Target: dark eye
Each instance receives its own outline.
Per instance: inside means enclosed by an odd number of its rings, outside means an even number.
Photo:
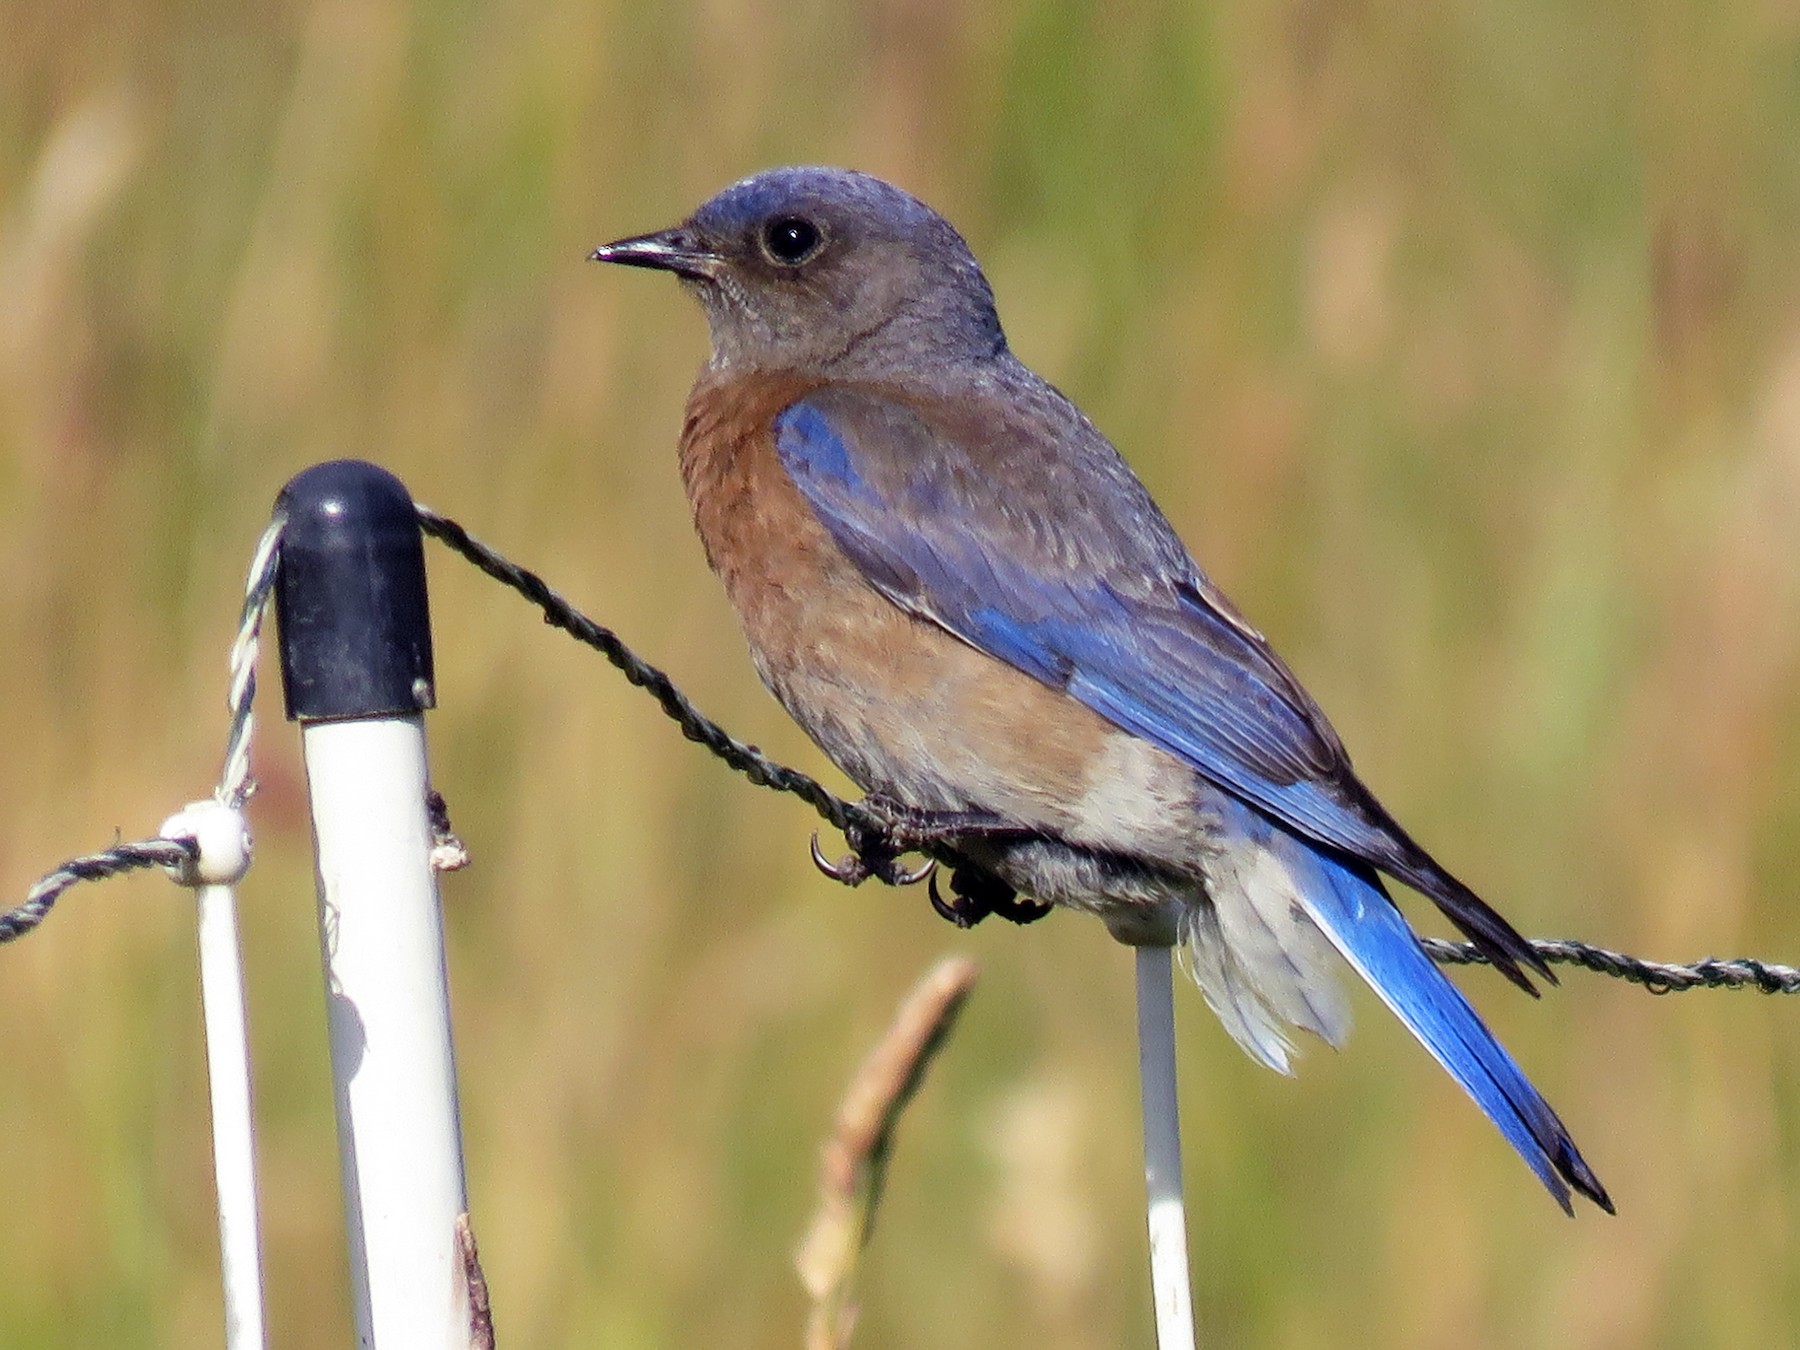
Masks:
[[[776,261],[786,265],[796,265],[803,262],[816,252],[821,242],[821,236],[817,227],[805,218],[788,216],[775,219],[765,226],[763,233],[763,243],[769,255]]]

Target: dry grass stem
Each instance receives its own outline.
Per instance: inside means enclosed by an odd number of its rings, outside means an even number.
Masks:
[[[496,1345],[489,1292],[470,1218],[466,1212],[456,1222],[456,1237],[469,1309],[469,1350],[495,1350]]]
[[[860,1254],[872,1230],[899,1117],[918,1088],[928,1065],[944,1043],[979,974],[976,964],[966,958],[950,957],[938,962],[908,994],[887,1033],[855,1075],[839,1108],[833,1132],[822,1151],[819,1207],[796,1256],[796,1268],[812,1302],[805,1343],[808,1350],[841,1350],[849,1344],[857,1313],[853,1290]]]

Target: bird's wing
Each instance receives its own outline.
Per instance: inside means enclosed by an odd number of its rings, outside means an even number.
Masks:
[[[919,397],[891,387],[833,385],[786,407],[775,422],[780,462],[838,545],[887,598],[993,656],[1068,694],[1122,728],[1184,759],[1205,777],[1309,839],[1367,862],[1428,893],[1504,972],[1529,989],[1520,963],[1549,975],[1528,942],[1412,842],[1356,778],[1338,736],[1286,666],[1198,569],[1143,487],[1105,439],[1048,385],[972,390],[957,399]]]

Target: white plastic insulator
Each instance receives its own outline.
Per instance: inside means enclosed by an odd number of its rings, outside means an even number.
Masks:
[[[193,839],[198,847],[198,856],[189,862],[166,869],[171,878],[183,885],[194,887],[205,885],[235,885],[247,872],[252,858],[252,835],[243,812],[211,798],[189,804],[162,824],[159,833],[165,839]]]

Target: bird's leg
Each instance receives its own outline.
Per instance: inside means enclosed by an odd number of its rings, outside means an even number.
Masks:
[[[1009,821],[991,812],[972,810],[930,810],[908,806],[885,796],[871,795],[861,803],[864,809],[881,820],[889,844],[901,851],[930,851],[937,848],[952,849],[971,842],[1016,842],[1036,837],[1039,832]]]
[[[995,875],[961,857],[956,846],[973,842],[1004,843],[1036,837],[1036,833],[991,813],[976,811],[931,811],[907,806],[888,798],[871,795],[861,806],[881,823],[875,827],[854,823],[843,831],[851,852],[834,862],[824,856],[816,832],[811,839],[811,859],[824,875],[853,887],[873,877],[891,885],[910,885],[929,879],[931,904],[939,915],[960,928],[968,929],[992,913],[1021,926],[1043,918],[1051,906],[1023,896]],[[939,858],[951,865],[948,900],[940,892],[936,875]],[[908,851],[933,854],[917,869],[904,869],[898,860]]]

